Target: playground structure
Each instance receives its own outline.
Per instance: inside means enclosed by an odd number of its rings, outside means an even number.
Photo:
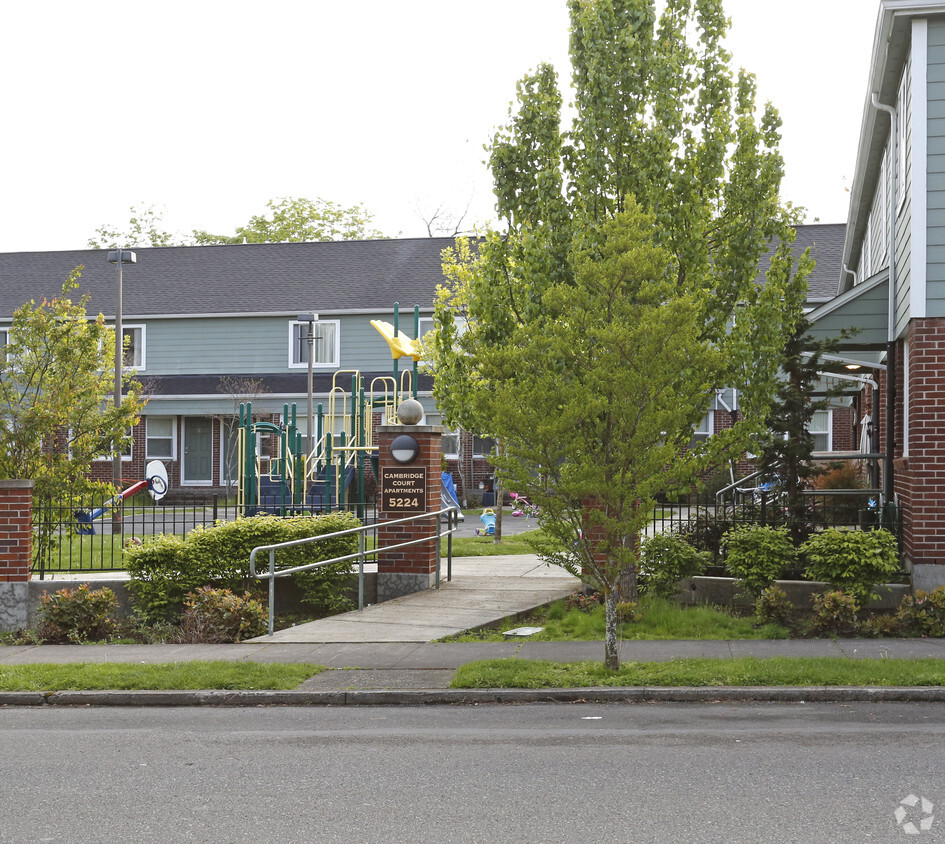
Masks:
[[[418,365],[421,355],[418,343],[399,330],[399,305],[395,304],[394,323],[370,321],[390,346],[393,360],[393,375],[373,377],[368,384],[360,370],[340,370],[334,373],[326,407],[319,402],[307,438],[299,431],[296,404],[284,404],[282,423],[253,420],[252,403],[240,404],[238,438],[238,508],[248,515],[263,512],[285,515],[296,512],[321,512],[348,508],[351,503],[356,505],[358,518],[363,519],[368,471],[377,477],[378,455],[374,432],[375,414],[380,414],[381,424],[397,424],[397,407],[407,399],[417,397]],[[278,437],[278,448],[267,464],[260,456],[259,437]],[[414,306],[414,336],[419,332],[419,306]],[[412,358],[412,367],[400,369],[399,359],[406,356]]]
[[[154,501],[160,501],[166,493],[168,488],[168,477],[166,469],[163,463],[159,461],[152,461],[147,464],[145,472],[145,480],[136,482],[107,501],[100,507],[90,510],[77,510],[74,515],[76,522],[76,532],[80,535],[96,535],[94,521],[115,510],[126,499],[146,489]]]

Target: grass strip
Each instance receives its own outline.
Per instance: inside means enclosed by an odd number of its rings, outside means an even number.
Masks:
[[[633,621],[623,623],[618,626],[618,637],[622,640],[648,640],[787,639],[790,631],[778,625],[760,625],[753,616],[736,616],[722,608],[707,606],[681,606],[669,601],[644,597],[639,605]],[[529,641],[603,641],[605,632],[605,612],[603,606],[594,607],[589,610],[567,609],[565,601],[557,601],[545,608],[539,609],[527,617],[488,628],[447,637],[441,641],[461,642],[506,641],[503,631],[518,626],[543,626],[542,631],[529,637]]]
[[[840,657],[805,658],[782,657],[774,658],[743,657],[726,659],[710,658],[679,659],[666,662],[624,662],[617,672],[608,671],[601,662],[560,663],[512,658],[471,662],[458,669],[451,684],[453,688],[548,688],[668,686],[689,687],[737,686],[945,686],[945,659],[852,659]]]
[[[37,664],[0,666],[0,691],[135,690],[288,690],[297,688],[301,682],[325,670],[325,666],[306,664],[286,664],[224,661],[218,660],[150,664],[126,663]]]

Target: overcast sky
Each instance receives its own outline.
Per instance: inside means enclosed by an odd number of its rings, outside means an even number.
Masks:
[[[345,205],[361,203],[374,213],[376,226],[389,236],[426,236],[423,219],[440,206],[472,223],[490,220],[493,206],[483,145],[507,116],[517,80],[541,61],[553,62],[567,87],[567,17],[565,0],[356,0],[271,0],[266,4],[236,0],[162,0],[161,4],[102,0],[35,0],[5,4],[0,12],[0,71],[5,119],[0,142],[0,252],[83,248],[99,224],[125,224],[130,205],[155,205],[165,213],[165,227],[178,233],[197,228],[228,234],[278,196],[322,197]],[[784,121],[782,151],[786,160],[785,199],[808,208],[808,221],[845,221],[878,3],[873,0],[794,0],[789,4],[727,0],[735,63],[757,74],[761,96],[778,105]]]

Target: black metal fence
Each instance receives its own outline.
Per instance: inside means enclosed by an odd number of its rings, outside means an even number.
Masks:
[[[230,521],[242,515],[233,498],[221,494],[187,495],[177,493],[172,501],[155,502],[144,496],[129,498],[113,506],[110,498],[62,500],[53,502],[34,501],[34,533],[33,576],[43,580],[48,575],[70,572],[118,571],[124,569],[123,550],[128,544],[139,544],[151,536],[161,534],[184,537],[195,528],[212,526],[219,521]],[[311,507],[297,507],[286,513],[274,502],[262,502],[252,512],[292,515],[320,511]],[[374,505],[353,504],[349,507],[364,520],[374,518]]]
[[[872,492],[838,490],[805,494],[806,505],[799,524],[784,505],[783,497],[762,493],[737,500],[720,501],[711,495],[692,497],[684,504],[657,506],[652,531],[656,533],[672,533],[684,538],[697,549],[711,552],[715,563],[706,574],[725,575],[721,543],[723,535],[729,530],[740,525],[755,524],[794,528],[797,534],[806,537],[817,531],[833,527],[856,529],[884,528],[891,531],[901,543],[903,525],[900,513],[893,507],[880,509]]]

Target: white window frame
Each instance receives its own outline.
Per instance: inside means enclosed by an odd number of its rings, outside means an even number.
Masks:
[[[147,326],[144,324],[131,323],[122,325],[122,331],[123,335],[127,332],[140,332],[140,364],[131,363],[123,366],[124,371],[133,371],[138,372],[146,370],[146,330]]]
[[[693,428],[692,434],[690,440],[690,448],[707,440],[714,434],[714,418],[715,410],[711,408]]]
[[[302,341],[296,335],[296,327],[308,326],[308,321],[290,320],[288,327],[288,368],[293,369],[308,369],[308,363],[301,361],[301,355],[300,346]],[[340,320],[325,320],[321,319],[314,322],[314,329],[317,333],[319,326],[330,325],[334,326],[333,360],[327,361],[315,361],[312,369],[337,369],[340,365]]]
[[[128,453],[121,454],[121,461],[124,463],[133,461],[134,455],[134,426],[127,428]],[[113,455],[109,453],[94,457],[92,462],[113,462]],[[69,435],[71,440],[71,429]],[[71,454],[71,445],[70,447],[70,456]]]
[[[154,414],[153,416],[146,415],[143,417],[145,422],[145,447],[146,459],[165,460],[177,461],[177,416],[171,416]],[[171,432],[169,437],[164,435],[152,436],[149,431],[149,423],[154,419],[170,420]],[[170,456],[163,454],[155,454],[150,451],[150,442],[152,439],[157,440],[165,440],[170,439],[171,448],[171,452]]]
[[[821,453],[829,452],[833,450],[833,408],[827,408],[814,411],[814,416],[806,427],[809,434],[815,437],[822,436],[826,436],[826,449],[817,448],[815,443],[814,453]],[[820,414],[826,415],[826,428],[816,428],[813,426],[814,420]]]

